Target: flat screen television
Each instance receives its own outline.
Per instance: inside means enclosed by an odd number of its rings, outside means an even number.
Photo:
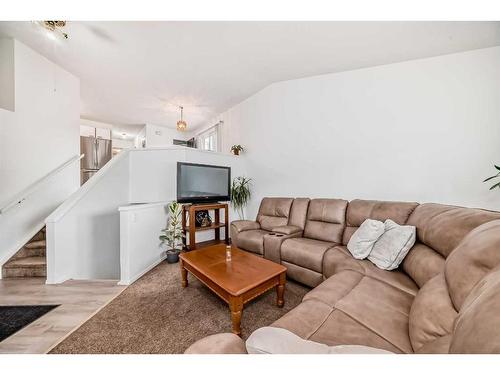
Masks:
[[[230,191],[231,171],[231,167],[189,163],[181,162],[177,162],[177,201],[181,203],[200,203],[205,202],[230,201]]]

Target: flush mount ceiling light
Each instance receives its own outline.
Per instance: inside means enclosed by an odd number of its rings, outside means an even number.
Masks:
[[[187,123],[183,120],[183,106],[179,106],[180,110],[180,120],[178,121],[176,126],[178,131],[185,131],[187,127]]]
[[[66,25],[66,21],[48,20],[44,21],[36,21],[36,23],[43,27],[49,32],[51,36],[58,35],[65,39],[69,38],[67,33],[63,32],[62,30]]]

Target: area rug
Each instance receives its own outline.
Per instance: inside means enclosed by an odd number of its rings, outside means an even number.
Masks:
[[[59,305],[21,305],[19,306],[0,306],[0,342],[33,322]]]
[[[186,348],[199,339],[215,333],[231,332],[231,321],[228,305],[191,275],[189,275],[189,287],[181,288],[179,264],[161,263],[126,289],[117,297],[53,349],[50,353],[97,353],[183,353]],[[272,290],[245,305],[242,316],[242,338],[246,338],[256,329],[270,324],[300,303],[308,288],[288,280],[285,293],[285,305],[282,309],[276,306],[276,292]]]

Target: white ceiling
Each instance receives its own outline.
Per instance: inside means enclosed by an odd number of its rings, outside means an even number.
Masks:
[[[16,38],[79,77],[81,81],[82,117],[123,126],[148,123],[174,127],[179,116],[177,105],[184,105],[186,118],[190,130],[205,124],[215,116],[274,82],[353,69],[500,45],[500,22],[69,22],[66,28],[70,40],[50,40],[43,29],[31,22],[0,22],[0,34]]]

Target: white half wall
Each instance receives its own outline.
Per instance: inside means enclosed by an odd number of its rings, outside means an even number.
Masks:
[[[123,152],[116,156],[51,214],[47,219],[47,284],[59,283],[69,279],[120,279],[120,219],[118,207],[128,204],[129,190],[129,152]]]
[[[119,208],[120,216],[120,285],[128,285],[132,283],[160,262],[166,257],[165,250],[160,245],[159,237],[160,231],[166,227],[167,215],[167,204],[170,202],[162,202],[150,204],[124,206]]]
[[[150,267],[160,261],[162,256],[158,237],[161,231],[166,225],[166,213],[163,209],[166,203],[176,199],[176,165],[178,161],[188,161],[205,164],[230,166],[234,175],[244,174],[244,165],[239,157],[181,147],[172,147],[163,149],[133,149],[125,150],[111,160],[91,179],[54,211],[47,219],[47,283],[60,283],[68,279],[118,279],[124,284],[132,282]],[[207,232],[198,233],[197,242],[213,239],[213,233]],[[230,220],[234,212],[229,211]]]
[[[234,143],[244,146],[248,177],[252,177],[254,198],[250,208],[250,216],[255,216],[261,198],[265,196],[292,196],[353,198],[434,202],[500,210],[500,191],[490,192],[482,180],[494,173],[493,163],[500,163],[500,46],[437,57],[277,83],[268,87],[211,121],[223,120],[224,151]]]

